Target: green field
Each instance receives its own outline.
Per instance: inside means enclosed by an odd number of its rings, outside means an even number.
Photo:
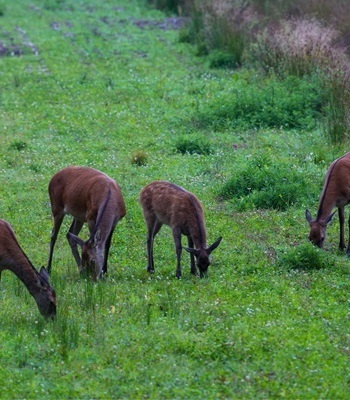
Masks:
[[[304,216],[307,207],[314,217],[325,173],[331,161],[347,151],[346,143],[337,146],[328,144],[320,126],[317,83],[292,77],[283,82],[259,75],[254,69],[213,69],[208,58],[197,56],[195,46],[179,41],[179,21],[149,7],[141,0],[21,0],[0,2],[0,68],[1,168],[0,217],[10,222],[22,247],[37,269],[47,263],[52,222],[47,186],[52,175],[67,165],[91,166],[108,174],[120,184],[128,211],[113,235],[108,278],[95,283],[80,277],[65,236],[71,221],[67,215],[56,244],[51,281],[57,296],[57,319],[46,322],[23,284],[10,271],[3,271],[0,286],[0,320],[1,350],[0,399],[78,398],[83,399],[234,399],[346,399],[350,397],[350,260],[338,251],[338,221],[329,225],[325,252],[315,249],[307,242],[308,226]],[[147,274],[146,231],[138,196],[144,185],[159,179],[171,181],[195,193],[204,206],[209,245],[221,235],[223,240],[213,254],[208,278],[200,279],[190,274],[188,253],[182,252],[183,279],[175,279],[176,261],[171,230],[164,226],[155,240],[155,274]],[[89,237],[85,228],[80,237]]]

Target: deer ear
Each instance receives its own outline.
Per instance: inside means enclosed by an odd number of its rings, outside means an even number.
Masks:
[[[305,214],[306,219],[309,224],[312,222],[312,217],[308,209],[306,209]]]
[[[71,240],[80,246],[83,247],[84,243],[85,243],[82,239],[75,235],[70,232],[68,234],[69,239]]]
[[[323,221],[326,223],[324,224],[328,225],[332,220],[334,215],[335,215],[336,211],[335,211]]]
[[[197,249],[185,247],[183,247],[186,251],[195,255],[196,256],[198,256],[199,253]]]
[[[214,250],[218,247],[222,239],[222,237],[219,237],[212,245],[208,247],[207,251],[208,255]]]
[[[41,267],[39,274],[42,278],[48,282],[49,282],[50,276],[48,272],[45,267]]]
[[[96,232],[94,236],[94,242],[95,244],[101,240],[101,231],[99,227],[96,231]]]

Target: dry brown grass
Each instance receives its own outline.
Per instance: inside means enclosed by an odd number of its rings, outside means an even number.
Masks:
[[[309,20],[304,18],[282,20],[276,25],[270,25],[257,36],[257,44],[254,55],[259,64],[266,70],[273,69],[276,73],[303,75],[312,73],[317,70],[321,70],[324,72],[334,69],[343,71],[346,75],[349,68],[349,59],[346,53],[346,49],[338,44],[337,40],[339,33],[333,28],[326,26],[316,19]]]

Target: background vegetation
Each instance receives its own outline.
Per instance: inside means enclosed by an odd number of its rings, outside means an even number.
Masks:
[[[45,322],[23,284],[8,271],[3,272],[0,288],[1,364],[1,398],[252,398],[349,398],[349,260],[337,251],[338,223],[329,226],[325,252],[314,248],[306,240],[308,229],[303,212],[307,206],[315,215],[324,175],[329,163],[348,150],[347,23],[345,2],[304,1],[282,2],[252,1],[172,1],[20,0],[0,3],[0,114],[2,121],[0,167],[1,171],[0,216],[11,223],[24,250],[37,267],[47,263],[49,239],[52,226],[47,186],[52,174],[68,165],[87,165],[104,171],[119,182],[126,200],[127,215],[117,228],[112,243],[108,278],[95,284],[80,278],[65,237],[70,222],[67,216],[56,246],[51,283],[57,291],[58,315],[54,322]],[[183,255],[183,279],[175,280],[175,259],[171,231],[164,226],[155,243],[155,275],[146,273],[145,226],[138,200],[140,189],[154,179],[165,179],[186,187],[200,198],[205,209],[209,244],[222,234],[224,240],[213,254],[208,280],[190,276],[188,254]]]

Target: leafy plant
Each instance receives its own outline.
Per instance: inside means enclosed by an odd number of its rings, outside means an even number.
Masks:
[[[131,159],[131,163],[134,165],[140,166],[144,166],[146,165],[148,160],[148,156],[147,153],[141,150],[140,150],[133,153]]]
[[[224,184],[219,193],[220,197],[225,200],[234,200],[239,210],[244,210],[257,208],[262,209],[269,209],[286,210],[288,207],[299,204],[309,197],[305,188],[309,186],[304,174],[293,166],[291,162],[278,160],[270,155],[269,153],[253,155],[241,168],[236,169],[234,175]]]
[[[175,144],[176,151],[182,154],[196,154],[209,155],[212,151],[211,145],[209,141],[205,138],[201,136],[197,136],[193,137],[191,136],[182,136],[178,138]]]
[[[9,149],[13,149],[18,151],[22,151],[28,148],[28,143],[24,141],[20,140],[16,140],[11,143],[9,147],[11,148]]]
[[[189,8],[192,2],[191,0],[147,0],[149,4],[150,4],[157,8],[164,11],[171,12],[181,15],[184,13],[188,12],[188,8]]]
[[[285,270],[295,269],[302,270],[315,270],[332,267],[333,263],[330,258],[325,251],[318,248],[314,246],[310,243],[305,243],[299,245],[280,253],[277,257],[277,266]]]
[[[211,127],[217,130],[232,129],[251,129],[272,128],[295,129],[309,129],[315,126],[317,118],[319,118],[322,101],[317,80],[307,79],[301,79],[292,76],[284,81],[278,81],[272,78],[262,78],[257,82],[240,82],[227,91],[216,96],[215,100],[204,105],[192,116],[192,124],[198,128],[204,128]]]

